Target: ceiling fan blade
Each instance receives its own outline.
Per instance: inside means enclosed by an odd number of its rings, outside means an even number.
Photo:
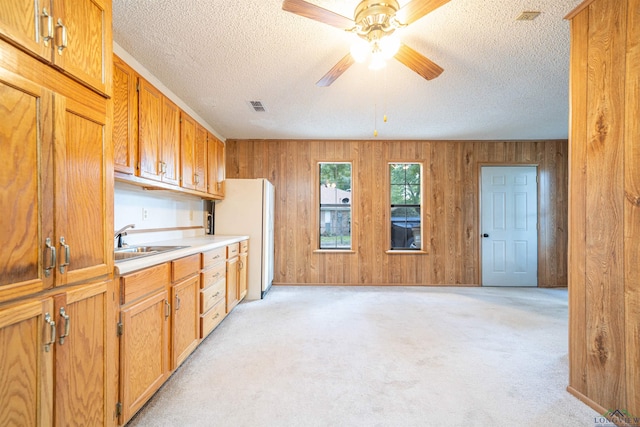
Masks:
[[[326,87],[330,85],[348,69],[355,61],[351,54],[348,53],[316,83],[317,86],[322,87]]]
[[[421,18],[427,14],[450,1],[451,0],[413,0],[400,9],[395,16],[400,22],[407,25]]]
[[[402,44],[395,56],[397,60],[426,79],[429,80],[433,79],[439,76],[443,71],[445,70],[438,65],[418,52],[407,46]]]
[[[303,0],[283,0],[282,9],[289,12],[308,18],[336,27],[342,29],[347,29],[356,26],[353,20],[331,11],[307,2]]]

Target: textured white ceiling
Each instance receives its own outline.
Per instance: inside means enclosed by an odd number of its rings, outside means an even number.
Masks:
[[[314,84],[348,52],[351,42],[356,36],[327,25],[283,11],[281,0],[113,0],[114,41],[158,78],[224,138],[253,139],[372,139],[374,127],[378,129],[378,139],[545,139],[568,138],[568,92],[569,24],[562,18],[583,0],[453,0],[407,27],[402,34],[402,41],[443,67],[445,71],[440,77],[428,82],[394,59],[382,71],[372,71],[362,64],[355,64],[329,87],[321,88]],[[315,4],[351,18],[358,0],[308,0]],[[514,20],[525,10],[538,10],[543,13],[532,22]],[[254,112],[247,102],[261,100],[267,110],[263,113]],[[381,122],[383,113],[388,114],[388,123]]]

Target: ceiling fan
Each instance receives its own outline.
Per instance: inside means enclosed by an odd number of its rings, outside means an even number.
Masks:
[[[371,57],[370,68],[379,68],[384,65],[386,60],[393,57],[406,66],[428,80],[438,77],[445,70],[432,61],[411,48],[401,43],[394,34],[397,29],[405,27],[446,3],[450,0],[412,0],[401,8],[397,0],[363,0],[356,6],[353,19],[351,19],[303,0],[284,0],[282,6],[283,10],[333,26],[356,34],[360,37],[359,42],[353,45],[350,53],[345,56],[315,84],[324,87],[329,86],[355,62],[362,62],[367,56]]]

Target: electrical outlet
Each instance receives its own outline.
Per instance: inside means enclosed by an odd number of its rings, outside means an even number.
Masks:
[[[148,210],[147,208],[143,208],[142,211],[142,218],[143,220],[147,220],[148,218]]]
[[[194,214],[193,209],[190,209],[189,214],[190,221],[193,221],[194,219]]]

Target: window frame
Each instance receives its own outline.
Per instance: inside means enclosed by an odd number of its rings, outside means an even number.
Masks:
[[[313,241],[314,253],[339,253],[343,254],[356,253],[357,243],[356,239],[357,233],[354,219],[356,218],[357,211],[353,196],[356,194],[355,181],[354,177],[356,176],[355,163],[353,160],[342,160],[318,160],[315,162],[314,189],[315,230],[313,234]],[[351,216],[350,221],[350,238],[351,242],[349,248],[321,248],[320,228],[322,217],[321,219],[320,180],[320,166],[324,164],[349,164],[351,168],[351,185],[350,212]]]
[[[425,171],[427,171],[424,161],[418,160],[411,160],[401,159],[399,160],[389,160],[386,164],[387,171],[386,172],[386,224],[385,228],[386,232],[386,248],[385,252],[388,254],[427,254],[428,252],[425,247],[429,244],[427,239],[428,233],[426,232],[428,224],[426,224],[425,220],[427,208],[427,202],[425,199],[425,186],[426,182]],[[420,249],[416,249],[404,248],[394,249],[391,244],[391,234],[392,230],[391,217],[391,165],[395,164],[416,164],[420,166],[420,239],[421,245]]]

